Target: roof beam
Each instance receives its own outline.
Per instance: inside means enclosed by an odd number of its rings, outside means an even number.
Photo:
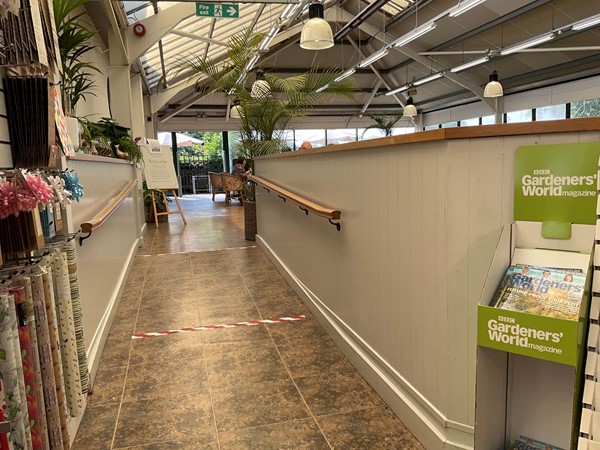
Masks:
[[[110,0],[103,0],[103,5],[110,23],[109,37],[110,61],[110,65],[128,65],[127,52],[124,41],[116,14],[112,4]],[[116,47],[117,51],[116,53],[111,50]]]
[[[371,93],[361,108],[360,114],[363,114],[368,108],[370,104],[376,95],[383,82],[381,81],[383,80],[379,79],[376,84]]]
[[[392,88],[375,67],[372,63],[369,67],[370,69],[375,75],[388,89],[392,89]],[[349,36],[347,36],[347,40],[351,43],[358,53],[361,60],[365,58],[365,56],[363,52]],[[396,101],[398,103],[403,107],[405,106],[403,101],[399,97],[397,94],[394,94],[393,97]]]
[[[483,97],[483,89],[479,85],[468,79],[463,75],[447,72],[444,75],[444,77],[464,88],[472,92],[484,102],[491,110],[495,112],[495,102],[491,99]],[[399,48],[395,47],[393,48],[402,53],[421,65],[429,68],[431,65],[431,60],[425,57],[419,55],[419,53],[406,45]],[[380,30],[365,22],[359,25],[359,29],[363,30],[385,44],[398,38],[390,35],[385,38],[380,35]],[[331,9],[335,8],[338,17],[343,21],[352,19],[352,14],[334,5]]]
[[[206,37],[191,33],[183,31],[176,30],[172,30],[171,33],[172,34],[184,37],[191,39],[209,43],[220,46],[227,46],[227,43],[213,39],[209,37]]]
[[[208,32],[208,38],[212,38],[213,35],[216,22],[216,19],[213,18],[211,21]],[[210,44],[209,44],[205,46],[205,48],[203,58],[207,58],[209,49],[210,48]]]
[[[182,21],[187,18],[195,15],[195,3],[190,3],[182,2],[156,14],[148,17],[139,22],[145,26],[147,31],[145,35],[141,37],[137,36],[133,33],[133,27],[128,27],[126,31],[126,44],[129,51],[128,59],[130,64],[140,57],[163,37],[170,32]]]

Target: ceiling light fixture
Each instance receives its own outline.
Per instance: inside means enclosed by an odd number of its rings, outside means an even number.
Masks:
[[[438,72],[422,79],[414,81],[414,85],[416,86],[421,85],[440,78],[443,76],[444,72]]]
[[[267,34],[263,39],[259,47],[259,51],[266,51],[274,38],[277,34],[280,29],[280,27],[272,27]]]
[[[414,105],[412,96],[407,98],[406,104],[403,110],[403,117],[413,117],[417,115],[417,109]]]
[[[263,70],[256,70],[256,78],[252,86],[251,91],[251,97],[256,99],[264,97],[270,92],[270,86],[265,79],[264,72]]]
[[[338,82],[350,76],[356,72],[356,68],[350,68],[334,79],[334,82]]]
[[[487,55],[486,57],[480,58],[461,65],[453,68],[452,67],[451,72],[456,73],[467,69],[487,62],[491,59]]]
[[[466,12],[484,2],[486,0],[463,0],[453,9],[450,11],[449,16],[452,17],[456,17]]]
[[[240,118],[241,116],[241,108],[239,99],[234,101],[234,105],[230,110],[229,117],[232,118]]]
[[[399,47],[404,45],[412,41],[436,28],[436,22],[430,22],[425,24],[420,27],[415,28],[412,32],[410,32],[402,36],[391,44],[395,47]]]
[[[600,14],[597,14],[586,19],[576,22],[572,25],[572,30],[582,30],[600,24]]]
[[[495,69],[489,76],[489,81],[486,85],[484,91],[484,97],[491,98],[499,97],[503,96],[503,88],[500,82],[499,83],[498,73]]]
[[[551,32],[520,43],[508,47],[501,50],[500,53],[503,56],[518,52],[521,50],[533,47],[549,41],[555,38],[555,33]]]
[[[357,67],[362,68],[370,65],[376,61],[386,56],[389,52],[388,48],[384,48],[374,53],[359,63]]]
[[[309,19],[305,24],[301,32],[300,47],[307,50],[321,50],[331,48],[334,44],[332,31],[330,25],[323,19],[324,15],[324,7],[322,3],[318,2],[314,2],[309,5]]]
[[[409,85],[405,85],[392,90],[385,93],[386,96],[390,96],[407,90],[410,89],[411,86]]]

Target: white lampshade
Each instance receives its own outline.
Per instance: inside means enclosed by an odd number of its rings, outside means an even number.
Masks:
[[[309,5],[309,19],[304,26],[301,33],[300,47],[309,50],[321,50],[331,48],[334,44],[332,31],[330,25],[323,19],[324,15],[324,9],[322,3],[313,3]]]
[[[256,72],[256,79],[253,84],[251,90],[251,96],[254,98],[261,98],[265,96],[269,93],[270,89],[270,85],[268,83],[264,78],[264,73],[261,69]]]
[[[403,116],[406,117],[413,117],[417,115],[417,108],[414,106],[412,97],[408,97],[406,104],[403,111]]]
[[[498,79],[498,73],[494,70],[489,77],[489,81],[485,87],[484,92],[484,97],[491,98],[503,96],[503,88]]]
[[[234,105],[230,110],[229,118],[240,118],[241,116],[240,112],[241,108],[239,101],[235,101],[234,104]]]

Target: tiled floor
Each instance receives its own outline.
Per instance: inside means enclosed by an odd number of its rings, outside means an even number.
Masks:
[[[351,365],[261,251],[243,238],[243,209],[236,203],[226,208],[220,195],[214,205],[207,195],[183,199],[183,205],[188,221],[186,228],[175,215],[157,229],[149,224],[144,245],[136,258],[108,338],[87,410],[75,440],[74,450],[119,449],[153,450],[256,449],[419,449],[423,448]],[[301,314],[308,316],[303,321],[176,334],[132,341],[131,334],[192,326],[228,323]]]

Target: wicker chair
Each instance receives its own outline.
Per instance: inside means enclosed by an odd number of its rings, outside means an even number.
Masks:
[[[209,172],[209,177],[211,186],[212,198],[213,203],[215,199],[215,194],[223,193],[226,194],[224,187],[222,176],[224,174],[220,173]]]
[[[226,196],[225,201],[228,206],[232,198],[237,198],[242,204],[243,179],[238,176],[226,173],[222,173],[221,175]]]

